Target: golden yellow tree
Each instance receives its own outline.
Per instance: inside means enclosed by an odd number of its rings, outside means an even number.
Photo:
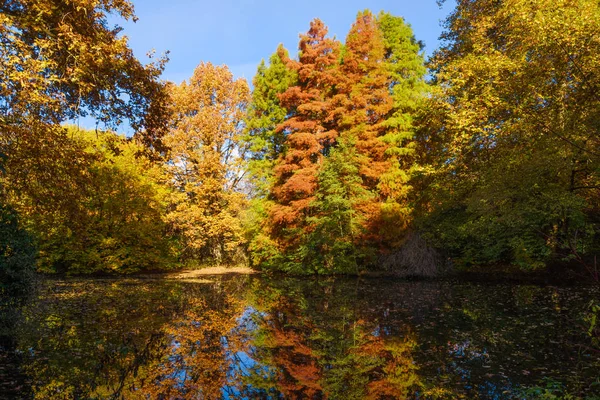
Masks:
[[[433,181],[418,183],[424,188],[422,197],[429,231],[455,260],[465,265],[514,265],[524,269],[542,268],[549,262],[578,261],[594,275],[594,257],[600,254],[600,151],[600,95],[600,4],[593,0],[559,1],[542,0],[476,1],[462,0],[447,20],[441,48],[434,54],[431,63],[439,89],[433,95],[426,128],[420,135],[420,155],[429,160],[426,164]]]
[[[54,248],[50,254],[63,253],[50,262],[69,270],[74,263],[85,264],[78,272],[90,272],[103,263],[85,263],[81,256],[65,251],[67,242],[72,238],[81,244],[82,251],[89,255],[96,249],[85,240],[94,240],[103,235],[98,232],[84,235],[74,227],[81,219],[75,218],[97,206],[84,201],[97,184],[103,185],[94,168],[112,156],[103,151],[90,151],[82,140],[73,140],[76,135],[63,124],[89,115],[108,127],[116,127],[127,121],[148,147],[159,148],[164,95],[164,84],[159,80],[166,58],[145,65],[136,58],[118,26],[111,27],[107,19],[135,20],[133,5],[128,0],[11,0],[0,2],[0,209],[15,210],[24,226],[32,233],[40,247]],[[129,162],[108,167],[101,173],[123,171],[122,166],[141,173],[145,161],[137,159],[137,155],[126,154]],[[129,186],[118,180],[114,182],[124,189],[123,193],[141,188],[139,177],[130,176]],[[58,247],[51,245],[46,239],[53,236],[60,238]],[[58,234],[57,227],[65,227],[68,234]],[[83,222],[80,226],[90,233],[90,225]],[[128,198],[126,208],[136,202]],[[96,204],[104,195],[96,194]],[[48,224],[39,224],[40,219]],[[123,144],[129,150],[134,148]],[[110,173],[103,176],[117,176]]]
[[[243,240],[239,217],[243,202],[243,195],[238,191],[243,175],[242,161],[244,150],[240,143],[246,107],[250,99],[250,92],[246,81],[242,79],[235,80],[226,66],[214,66],[209,63],[200,63],[190,80],[178,86],[171,86],[172,115],[170,123],[170,131],[164,140],[171,150],[167,167],[172,177],[172,181],[178,191],[169,220],[175,232],[180,235],[183,247],[182,257],[201,261],[231,262],[235,260]]]

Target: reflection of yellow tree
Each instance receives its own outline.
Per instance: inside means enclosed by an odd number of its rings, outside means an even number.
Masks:
[[[236,384],[242,380],[230,374],[236,363],[235,353],[245,350],[247,333],[238,321],[244,310],[244,302],[235,297],[241,287],[236,287],[237,283],[226,281],[210,285],[182,285],[165,282],[153,285],[139,283],[135,286],[118,283],[110,285],[92,285],[70,284],[59,288],[59,297],[46,292],[43,300],[38,300],[24,309],[28,322],[22,326],[20,349],[36,349],[22,369],[31,382],[33,397],[37,399],[71,399],[80,398],[125,399],[220,398],[222,387]]]
[[[23,310],[24,321],[19,328],[19,349],[28,356],[22,370],[31,382],[33,397],[37,399],[106,398],[118,398],[130,386],[139,366],[161,356],[164,335],[153,331],[167,321],[170,311],[164,307],[165,302],[174,301],[180,296],[177,287],[167,284],[162,287],[170,289],[168,294],[158,289],[150,290],[149,285],[141,283],[134,287],[124,282],[108,284],[93,284],[86,281],[48,285],[40,289],[39,297],[34,298]]]
[[[407,398],[413,391],[421,385],[417,373],[417,367],[414,363],[412,355],[416,342],[412,334],[408,334],[401,338],[386,338],[370,335],[362,339],[366,341],[353,350],[359,357],[369,359],[371,368],[367,369],[369,377],[369,382],[366,389],[366,397],[371,399],[390,398]]]
[[[232,355],[244,349],[243,333],[237,329],[237,320],[243,311],[244,303],[229,296],[215,309],[211,309],[203,299],[192,298],[185,311],[164,330],[172,339],[170,352],[166,354],[162,362],[153,366],[148,372],[149,384],[143,385],[140,392],[151,398],[181,398],[200,397],[208,399],[221,398],[221,388],[227,385]]]

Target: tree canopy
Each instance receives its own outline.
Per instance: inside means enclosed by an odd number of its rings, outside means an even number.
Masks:
[[[360,11],[343,41],[330,37],[326,23],[316,18],[299,38],[297,55],[281,46],[258,67],[251,89],[245,79],[235,79],[227,67],[201,62],[188,80],[179,85],[159,80],[167,58],[145,63],[135,58],[120,27],[108,25],[111,17],[135,21],[133,5],[129,1],[77,0],[1,1],[0,6],[0,205],[4,225],[27,254],[34,254],[40,271],[73,273],[124,272],[211,263],[250,263],[253,267],[302,274],[358,273],[426,261],[429,266],[409,271],[438,270],[443,259],[466,270],[503,267],[530,271],[554,265],[567,266],[594,274],[600,233],[600,155],[599,116],[600,6],[594,1],[460,0],[445,22],[441,45],[426,63],[422,45],[404,18],[383,12]],[[90,132],[66,126],[83,117],[94,117],[102,129]],[[115,132],[129,124],[129,139]]]

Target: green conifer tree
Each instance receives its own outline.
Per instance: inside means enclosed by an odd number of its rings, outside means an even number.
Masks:
[[[252,99],[249,105],[245,122],[246,128],[244,140],[247,144],[250,153],[248,165],[248,170],[252,181],[253,191],[256,196],[263,197],[267,194],[272,182],[274,164],[278,157],[283,153],[285,141],[285,135],[283,131],[277,131],[276,126],[285,120],[288,110],[281,105],[279,96],[296,82],[296,73],[286,67],[282,58],[289,58],[288,51],[280,44],[276,52],[270,57],[268,67],[262,59],[253,80],[253,86]]]
[[[415,137],[416,127],[415,119],[429,90],[424,78],[426,73],[422,43],[416,40],[410,26],[401,18],[381,11],[377,19],[379,28],[382,33],[385,51],[384,59],[388,77],[388,84],[393,100],[393,105],[383,124],[386,132],[380,139],[387,144],[385,155],[390,167],[379,177],[379,192],[387,199],[382,212],[391,223],[387,226],[395,226],[400,228],[388,233],[390,237],[402,238],[402,233],[411,222],[411,208],[409,204],[409,197],[412,187],[410,181],[418,166],[415,161]]]
[[[337,146],[330,151],[329,157],[325,158],[321,167],[318,178],[318,190],[315,199],[312,204],[313,216],[309,217],[310,233],[306,236],[305,243],[300,248],[300,253],[303,263],[304,272],[329,273],[356,273],[364,264],[364,260],[370,252],[363,246],[356,242],[365,234],[365,222],[368,217],[360,206],[373,199],[374,194],[365,188],[359,172],[364,157],[357,151],[355,138],[351,136],[343,136],[338,139]]]
[[[283,60],[289,58],[288,51],[279,45],[277,51],[270,57],[268,66],[263,60],[259,65],[253,83],[252,101],[249,105],[245,122],[246,128],[244,139],[249,152],[247,168],[251,199],[250,204],[244,219],[244,227],[250,255],[250,261],[254,266],[267,262],[274,262],[278,256],[274,243],[266,234],[265,224],[273,202],[268,195],[273,184],[274,167],[277,160],[285,151],[285,132],[276,129],[278,125],[284,122],[288,112],[286,108],[281,105],[279,95],[295,84],[297,77],[295,72],[287,67]]]

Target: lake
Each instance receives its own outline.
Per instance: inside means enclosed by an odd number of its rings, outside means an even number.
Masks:
[[[210,276],[192,281],[157,279],[71,279],[42,281],[38,293],[23,306],[20,319],[9,336],[4,336],[0,365],[1,397],[53,399],[85,398],[166,399],[217,399],[221,398],[392,399],[493,399],[538,398],[545,392],[557,395],[567,393],[590,398],[600,395],[600,352],[592,347],[582,316],[591,300],[600,298],[600,290],[592,287],[563,287],[500,283],[461,283],[450,281],[404,281],[388,279],[263,277],[258,275]]]

